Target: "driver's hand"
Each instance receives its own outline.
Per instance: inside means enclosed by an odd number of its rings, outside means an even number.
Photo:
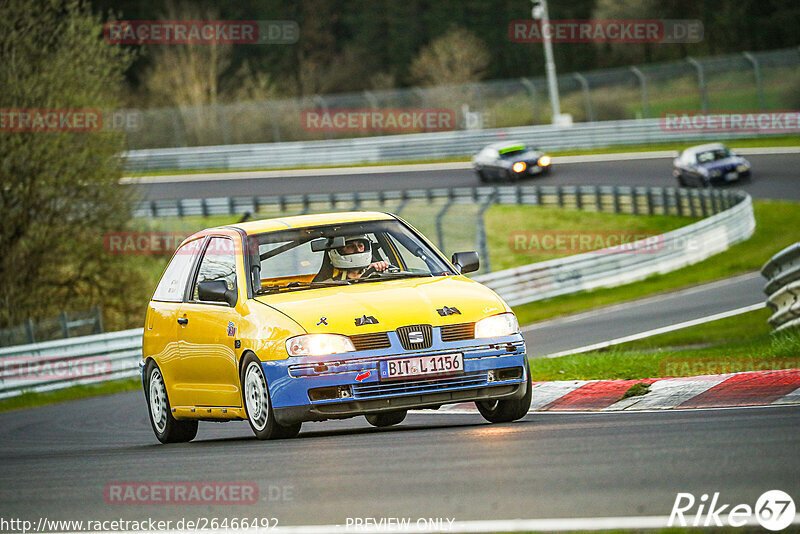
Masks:
[[[380,272],[386,270],[389,266],[390,264],[386,261],[379,261],[371,264],[369,267],[374,268],[375,270]]]

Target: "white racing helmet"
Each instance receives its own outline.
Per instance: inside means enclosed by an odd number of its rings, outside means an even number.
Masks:
[[[345,244],[355,241],[364,241],[364,252],[357,252],[350,254],[342,254],[339,249],[330,249],[328,252],[332,265],[338,269],[363,269],[369,266],[372,262],[371,242],[367,236],[363,235],[346,236]]]

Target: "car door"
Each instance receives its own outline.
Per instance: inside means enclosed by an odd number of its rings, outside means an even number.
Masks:
[[[236,341],[241,324],[241,318],[235,306],[224,302],[209,302],[200,299],[198,284],[203,281],[224,280],[229,290],[238,291],[236,254],[233,238],[228,236],[211,236],[207,241],[186,301],[180,308],[177,320],[181,363],[186,379],[183,385],[190,406],[240,407],[242,401],[240,392]]]
[[[184,299],[188,283],[204,240],[200,238],[185,243],[176,251],[164,272],[148,305],[145,320],[145,327],[143,339],[143,354],[154,359],[159,366],[166,385],[171,403],[175,406],[181,405],[186,400],[181,397],[180,385],[184,378],[181,373],[177,318]]]

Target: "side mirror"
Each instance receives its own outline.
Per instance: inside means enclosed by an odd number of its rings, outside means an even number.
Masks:
[[[477,252],[472,251],[468,252],[458,252],[453,254],[451,261],[461,275],[462,274],[477,271],[479,268],[479,257]]]
[[[235,288],[230,290],[227,287],[227,283],[222,280],[209,280],[199,282],[198,287],[198,297],[200,301],[215,302],[224,302],[231,306],[235,305],[237,301],[237,293]]]

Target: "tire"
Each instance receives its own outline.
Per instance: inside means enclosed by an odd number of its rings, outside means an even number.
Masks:
[[[677,176],[677,180],[680,187],[687,187],[687,184],[684,177],[682,173],[679,173]]]
[[[401,423],[405,418],[407,414],[407,410],[398,410],[400,411],[386,412],[387,413],[369,414],[365,415],[366,420],[372,425],[376,427],[387,427]]]
[[[517,420],[525,416],[530,408],[532,396],[532,385],[530,376],[530,372],[527,372],[527,390],[523,398],[517,399],[490,401],[476,401],[476,405],[478,410],[485,419],[492,423],[504,423]]]
[[[487,174],[482,170],[477,170],[476,172],[481,183],[487,183],[489,180]]]
[[[149,418],[154,432],[161,444],[188,442],[195,438],[198,430],[198,420],[178,420],[173,417],[164,380],[159,368],[153,360],[149,360],[145,368],[146,383],[145,388],[145,396],[147,401]]]
[[[249,424],[255,435],[259,440],[278,439],[287,439],[296,437],[300,430],[302,422],[287,426],[280,425],[275,419],[267,383],[261,363],[253,354],[248,354],[244,359],[240,373],[240,378],[242,389],[243,401]]]

